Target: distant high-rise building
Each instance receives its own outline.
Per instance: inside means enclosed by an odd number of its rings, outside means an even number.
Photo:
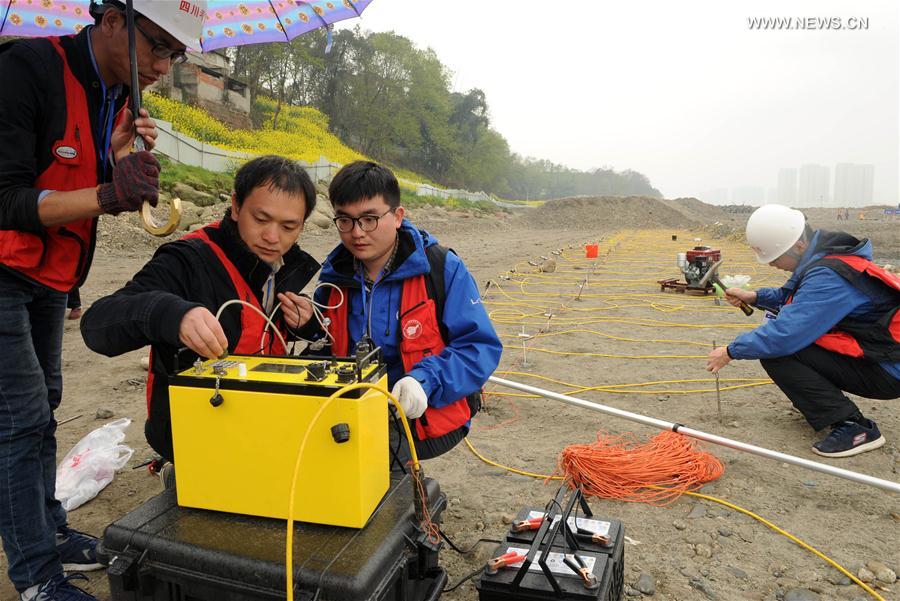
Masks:
[[[795,206],[797,202],[797,169],[791,168],[783,168],[778,171],[777,194],[775,202],[787,206]]]
[[[830,199],[829,188],[829,179],[830,172],[829,168],[821,165],[810,164],[800,166],[799,174],[797,206],[804,207],[816,207],[829,206]]]
[[[862,206],[872,204],[873,198],[874,164],[852,164],[843,163],[835,165],[834,206]]]
[[[765,203],[765,188],[758,186],[742,186],[733,188],[732,193],[732,203],[737,204],[760,206]]]

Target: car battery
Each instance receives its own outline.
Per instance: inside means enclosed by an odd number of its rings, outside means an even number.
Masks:
[[[285,521],[180,507],[172,490],[166,490],[107,527],[98,550],[99,559],[107,566],[112,601],[261,601],[285,598]],[[305,601],[313,599],[337,601],[436,601],[447,582],[446,572],[438,566],[440,543],[428,542],[415,517],[411,477],[398,474],[390,481],[390,488],[364,528],[354,529],[305,523],[295,523],[293,555],[294,599]],[[433,523],[439,523],[447,502],[436,481],[426,478],[424,484],[426,504]]]
[[[484,571],[475,584],[480,601],[620,601],[623,591],[624,565],[620,546],[616,555],[580,550],[577,554],[597,584],[592,587],[586,586],[584,580],[563,561],[566,556],[573,557],[572,551],[563,547],[552,546],[546,563],[559,588],[558,594],[554,589],[539,563],[543,552],[539,551],[519,584],[513,583],[523,562],[517,562],[501,568],[494,575]],[[508,553],[527,554],[529,546],[506,539],[495,551],[494,558]]]
[[[175,458],[177,499],[182,506],[264,517],[287,518],[293,473],[301,441],[309,428],[309,436],[300,462],[293,517],[300,521],[355,528],[363,527],[389,487],[388,398],[373,389],[355,389],[322,407],[331,395],[348,384],[360,382],[387,387],[386,369],[376,348],[370,360],[338,359],[232,355],[223,360],[197,361],[192,367],[177,372],[169,378],[170,407]]]
[[[619,556],[623,554],[624,540],[624,526],[620,521],[612,518],[569,516],[567,521],[580,549],[612,556]],[[546,515],[542,508],[524,508],[518,512],[507,534],[507,540],[511,543],[522,543],[527,546],[531,545],[534,540],[537,529],[533,525]],[[532,527],[517,527],[517,525],[525,525],[527,521]],[[559,519],[558,513],[553,520]]]
[[[480,601],[532,601],[553,600],[576,601],[618,601],[622,596],[624,585],[624,526],[617,520],[593,516],[580,488],[569,491],[567,484],[562,484],[553,499],[544,509],[526,508],[519,511],[508,532],[476,582]],[[583,515],[579,517],[577,508],[580,504]]]

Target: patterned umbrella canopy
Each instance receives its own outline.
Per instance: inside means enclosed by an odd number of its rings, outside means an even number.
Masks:
[[[241,45],[291,40],[300,35],[345,19],[360,16],[371,0],[208,0],[208,13],[201,40],[203,51]],[[0,0],[0,35],[35,37],[75,33],[93,21],[87,10],[91,0]],[[160,0],[174,3],[181,0]]]

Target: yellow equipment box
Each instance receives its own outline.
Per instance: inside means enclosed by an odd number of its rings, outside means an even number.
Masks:
[[[366,365],[352,360],[328,361],[290,357],[247,356],[233,355],[224,360],[199,361],[170,378],[169,394],[176,467],[177,502],[182,506],[282,519],[287,518],[291,480],[301,440],[315,413],[332,394],[349,383],[368,382],[387,388],[386,367],[377,360]],[[294,520],[355,528],[363,527],[389,487],[388,422],[388,399],[377,391],[360,388],[332,402],[313,427],[304,451],[295,496]]]

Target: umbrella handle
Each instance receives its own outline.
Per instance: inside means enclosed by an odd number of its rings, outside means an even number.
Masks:
[[[182,213],[181,200],[177,197],[173,197],[170,204],[169,211],[168,220],[163,224],[156,222],[153,217],[150,204],[146,201],[142,202],[141,213],[142,225],[147,232],[158,237],[163,237],[168,235],[175,231],[180,222]]]
[[[133,118],[137,120],[141,106],[141,91],[139,85],[136,48],[135,31],[135,18],[132,0],[126,0],[126,9],[125,13],[129,47],[130,69],[130,102]]]
[[[135,32],[135,20],[132,0],[126,0],[126,23],[129,47],[130,69],[131,86],[130,91],[130,102],[133,119],[135,120],[139,117],[141,105],[141,93],[138,74]],[[166,236],[174,232],[181,220],[181,201],[177,197],[172,199],[169,209],[169,214],[167,222],[163,224],[157,223],[154,219],[148,202],[143,202],[141,210],[142,225],[147,232],[155,236]],[[146,149],[144,140],[141,136],[136,134],[134,146],[136,150],[141,151]]]

